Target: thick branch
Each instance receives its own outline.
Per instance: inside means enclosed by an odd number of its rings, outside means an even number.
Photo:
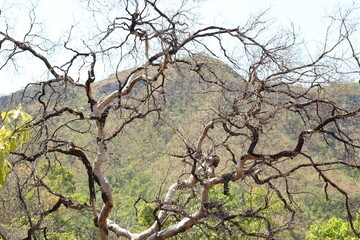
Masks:
[[[157,80],[163,73],[167,67],[168,62],[169,62],[168,56],[166,53],[163,61],[162,66],[155,75],[151,78],[145,75],[140,75],[135,77],[132,75],[128,78],[127,82],[124,86],[119,93],[119,91],[115,91],[102,100],[98,105],[98,110],[101,111],[116,98],[127,95],[131,92],[135,84],[141,81],[145,81],[150,82],[157,81]]]
[[[212,120],[208,123],[205,126],[201,135],[199,139],[198,138],[197,146],[196,150],[198,154],[200,154],[202,150],[202,145],[204,140],[207,135],[210,128],[214,128],[214,125],[220,123],[226,123],[226,119],[222,119],[222,118],[220,119],[216,119]]]

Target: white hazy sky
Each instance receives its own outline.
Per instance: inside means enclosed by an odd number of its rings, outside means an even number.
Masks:
[[[326,17],[334,12],[340,7],[348,7],[355,6],[359,7],[360,0],[203,0],[199,13],[203,16],[203,21],[210,25],[219,24],[224,24],[236,26],[240,25],[246,21],[251,14],[255,14],[270,8],[267,18],[272,18],[281,26],[290,26],[291,21],[294,24],[295,28],[301,32],[303,37],[308,40],[323,40],[328,19]],[[43,29],[49,37],[54,36],[55,40],[60,36],[60,32],[67,31],[72,24],[79,22],[85,22],[89,20],[79,6],[79,0],[37,0],[39,6],[35,9],[37,21],[43,23]],[[16,73],[5,71],[3,74],[0,70],[0,95],[8,94],[20,89],[29,82],[36,81],[36,73],[31,71],[32,66],[30,69],[24,70],[24,74],[20,77]],[[14,23],[19,30],[19,37],[27,28],[27,23],[29,18],[26,12],[16,12],[23,2],[28,3],[32,1],[12,0],[0,0],[0,7],[3,16],[10,17],[6,13],[11,12],[16,19]],[[21,3],[10,8],[5,8],[15,2]],[[3,21],[0,15],[0,31],[3,31],[1,21]]]

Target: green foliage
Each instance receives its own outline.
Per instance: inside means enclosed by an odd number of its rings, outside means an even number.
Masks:
[[[47,239],[52,240],[56,240],[60,239],[65,240],[77,240],[77,238],[71,233],[52,233],[54,234],[49,234],[47,237]]]
[[[333,217],[326,222],[324,223],[320,223],[312,225],[311,226],[309,231],[305,239],[308,240],[353,240],[358,239],[353,232],[348,221],[346,221],[340,218]],[[360,224],[359,217],[354,223],[354,227],[359,230],[360,230]]]
[[[40,166],[40,171],[45,174],[46,174],[46,178],[47,180],[48,178],[50,187],[56,192],[70,193],[74,193],[75,191],[75,182],[73,179],[73,175],[71,171],[62,166],[57,166],[44,164]]]
[[[138,210],[138,220],[137,218],[138,223],[142,226],[150,227],[153,224],[154,220],[153,212],[154,210],[155,204],[149,204],[142,202],[137,206]]]
[[[249,213],[249,216],[240,217],[240,216],[232,221],[238,225],[236,226],[231,223],[226,223],[217,227],[215,230],[206,230],[208,235],[205,235],[201,227],[196,226],[190,234],[187,234],[187,238],[194,239],[235,239],[246,239],[241,231],[238,230],[237,226],[239,226],[248,233],[267,233],[267,222],[262,217],[267,218],[272,226],[276,226],[281,227],[284,223],[287,214],[284,210],[284,205],[277,196],[276,194],[269,192],[264,188],[260,187],[256,187],[249,192],[244,190],[245,186],[232,184],[230,187],[230,192],[227,196],[223,194],[223,185],[215,185],[210,191],[210,197],[209,202],[214,203],[218,203],[221,207],[207,210],[211,216],[221,216],[221,208],[225,210],[228,214]],[[219,220],[218,217],[210,217],[209,220],[206,220],[206,224],[210,226],[216,226]],[[281,232],[276,235],[276,239],[292,239],[289,233],[285,232]],[[259,209],[264,209],[256,213],[258,209]],[[250,239],[256,239],[255,237]]]
[[[270,192],[266,189],[260,187],[256,187],[249,193],[244,196],[245,200],[244,210],[247,211],[256,212],[260,209],[264,209],[257,213],[252,216],[239,219],[238,223],[246,232],[251,233],[262,233],[266,234],[267,230],[267,223],[262,217],[266,218],[272,226],[280,227],[285,223],[289,213],[286,211],[284,211],[284,204],[274,192]],[[291,239],[288,233],[280,232],[277,236],[278,239]]]
[[[190,139],[197,139],[203,123],[207,121],[211,113],[200,110],[214,107],[212,101],[218,100],[205,95],[189,94],[205,88],[196,75],[186,68],[181,68],[182,78],[170,72],[172,81],[166,81],[167,101],[161,116],[171,127],[160,123],[154,114],[147,115],[147,119],[132,123],[116,138],[109,144],[111,162],[105,171],[112,188],[114,203],[114,210],[111,214],[111,219],[133,232],[141,231],[153,224],[155,220],[153,215],[154,205],[140,202],[136,205],[137,215],[133,205],[140,195],[146,200],[153,200],[158,192],[163,179],[160,169],[166,169],[167,156],[163,156],[165,152],[177,153],[182,151],[182,144],[172,128],[181,126],[180,130],[188,133]],[[307,182],[299,181],[297,177],[288,181],[300,189],[306,189],[310,192],[315,192],[317,196],[309,194],[294,196],[302,211],[296,211],[302,218],[299,236],[293,239],[303,239],[311,224],[319,222],[311,226],[306,239],[355,239],[347,222],[340,218],[347,216],[337,196],[332,197],[332,201],[321,201],[326,197],[320,192],[324,184],[318,184],[318,175],[306,176]],[[247,185],[240,181],[236,183],[230,182],[230,195],[223,195],[223,185],[216,185],[210,192],[210,202],[219,204],[229,214],[247,213],[263,207],[266,203],[270,205],[256,215],[268,218],[272,226],[281,227],[289,218],[280,199],[272,192],[268,192],[266,188]],[[42,164],[41,171],[45,182],[56,192],[64,195],[76,203],[89,202],[87,183],[82,188],[81,183],[86,183],[87,179],[82,167],[58,156],[57,162],[61,162],[62,166]],[[48,229],[48,239],[98,239],[97,230],[91,220],[93,217],[91,213],[84,211],[78,213],[61,207],[59,210],[49,215],[44,222]],[[17,109],[1,115],[3,119],[0,124],[0,187],[7,175],[9,164],[7,160],[9,153],[21,147],[20,142],[30,138],[30,132],[26,130],[31,120],[30,116]],[[201,223],[185,233],[180,234],[179,239],[256,239],[243,236],[237,225],[248,232],[266,233],[266,223],[259,218],[238,216],[234,221],[236,226],[228,222],[213,230],[207,229]],[[298,138],[298,133],[312,126],[305,126],[299,115],[283,112],[278,119],[274,119],[273,130],[268,130],[268,137],[271,138],[273,151],[277,152],[277,147],[290,146]],[[314,136],[311,143],[305,146],[310,151],[319,153],[321,161],[326,158],[325,154],[332,156],[333,152],[341,150],[329,136],[326,141]],[[72,131],[64,131],[56,137],[66,140],[70,139],[77,145],[91,149],[92,133],[78,134]],[[197,212],[199,203],[190,191],[179,194],[178,198],[181,203],[187,202],[185,210],[189,213]],[[81,92],[75,97],[65,99],[64,106],[71,106],[88,114],[86,106],[87,98]],[[242,80],[219,62],[214,62],[217,74],[225,79],[230,79],[233,85]],[[28,219],[19,213],[9,228],[24,232],[28,226]],[[349,104],[354,107],[358,106],[359,86],[350,86],[346,94],[339,92],[339,97],[344,98],[351,89],[354,96],[349,97]],[[171,170],[164,183],[169,184],[176,180],[181,169],[172,161]],[[112,118],[110,115],[106,125],[111,132],[119,127],[119,119],[126,119],[126,114]],[[75,121],[67,124],[73,129],[85,131],[93,124],[82,121]],[[215,216],[222,213],[217,209],[213,208],[208,210],[212,216],[204,223],[214,227],[219,220]],[[353,179],[359,179],[359,170],[343,169],[338,178],[347,175]],[[35,190],[27,193],[26,200],[37,206]],[[275,239],[292,239],[291,235],[287,232],[276,234]],[[46,194],[42,194],[45,203],[55,202],[56,197]],[[170,217],[164,228],[176,222],[176,217]],[[217,127],[210,134],[216,142]],[[258,150],[269,146],[267,141],[263,146],[260,141]],[[347,178],[343,185],[351,185],[351,181]],[[281,168],[289,168],[293,166],[277,165]],[[57,128],[58,121],[54,121],[53,128]],[[359,132],[349,127],[348,132]],[[226,113],[226,104],[220,105]],[[209,59],[203,59],[200,63],[209,61]],[[330,234],[330,238],[326,238],[326,234]],[[89,159],[92,157],[89,150]],[[358,206],[359,201],[353,205]],[[6,151],[2,150],[6,145]],[[7,156],[1,156],[5,152]],[[263,175],[268,174],[264,170]],[[34,104],[33,109],[37,109]]]
[[[18,147],[21,150],[22,145],[27,142],[30,138],[30,132],[27,127],[31,124],[32,118],[30,115],[22,111],[21,110],[21,106],[19,106],[14,110],[9,111],[1,113],[0,132],[0,188],[5,184],[9,169],[9,166],[11,169],[11,165],[8,159],[9,154],[16,151]]]
[[[316,196],[308,196],[300,200],[303,202],[302,210],[308,215],[308,219],[311,223],[318,221],[326,221],[333,217],[342,218],[346,218],[346,212],[344,212],[344,207],[341,203],[343,198],[339,194],[332,196],[331,200],[327,201],[326,198],[325,193],[321,192]]]
[[[135,209],[134,205],[140,195],[145,199],[152,199],[156,184],[151,177],[151,169],[147,170],[142,169],[143,164],[135,158],[130,161],[130,163],[123,167],[115,169],[108,175],[108,179],[111,183],[113,187],[113,198],[115,203],[122,203],[115,206],[112,217],[115,221],[122,222],[123,226],[127,227],[132,231],[140,231],[149,226],[154,222],[154,218],[152,212],[155,206],[154,204],[147,204],[142,201],[137,203]],[[142,173],[143,174],[138,174],[140,168]]]
[[[54,212],[46,218],[47,232],[47,239],[55,240],[60,239],[75,240],[88,239],[86,240],[98,239],[97,229],[94,225],[92,221],[88,221],[93,217],[91,212],[85,210],[77,212],[69,212],[68,209],[60,208],[58,211]]]
[[[59,239],[73,240],[82,239],[96,239],[96,228],[92,222],[87,220],[92,218],[92,213],[84,210],[76,213],[70,212],[62,206],[59,210],[54,212],[46,218],[46,220],[48,239],[54,240]],[[59,165],[43,163],[39,166],[40,172],[44,176],[43,180],[54,192],[59,193],[67,197],[75,203],[82,203],[89,202],[89,196],[87,192],[79,191],[73,174],[67,167]],[[54,196],[44,193],[43,196],[48,201],[55,201]],[[28,198],[33,196],[28,193]],[[91,235],[94,235],[94,238],[90,238]]]

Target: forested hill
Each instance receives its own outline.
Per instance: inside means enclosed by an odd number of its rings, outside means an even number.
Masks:
[[[137,83],[130,95],[115,100],[109,111],[114,114],[106,121],[106,135],[111,136],[123,125],[122,131],[107,143],[109,161],[104,166],[107,179],[111,185],[114,203],[111,219],[127,229],[136,232],[144,230],[153,224],[156,207],[170,185],[189,176],[191,161],[188,152],[195,147],[203,128],[208,122],[221,116],[237,117],[230,114],[236,104],[242,108],[251,110],[255,101],[250,96],[247,103],[236,103],[249,87],[245,80],[249,76],[242,76],[225,63],[205,56],[198,56],[193,59],[183,59],[176,64],[168,66],[165,77],[160,76],[156,83],[142,82]],[[237,182],[230,181],[217,185],[210,191],[212,207],[208,211],[210,218],[201,222],[189,231],[179,234],[179,239],[242,239],[243,232],[267,234],[270,225],[276,231],[286,225],[288,218],[295,222],[288,231],[280,232],[275,239],[305,239],[311,226],[315,228],[325,224],[334,217],[342,223],[348,214],[342,202],[344,197],[335,191],[323,192],[329,185],[319,180],[319,173],[310,167],[309,160],[300,155],[294,162],[292,157],[271,164],[264,160],[246,164],[246,168],[258,167],[259,175],[251,179],[251,173]],[[282,104],[290,90],[303,98],[305,103],[314,97],[324,103],[331,99],[337,102],[339,109],[350,111],[360,106],[360,84],[335,83],[307,90],[306,86],[298,85],[277,89],[279,95],[264,91],[264,104],[270,104],[254,114],[258,114],[260,121],[251,123],[261,126],[262,114],[274,117],[266,119],[255,149],[256,154],[274,154],[285,149],[292,149],[304,131],[314,128],[318,122],[301,118],[294,113],[275,109],[277,104]],[[87,116],[91,114],[89,102],[84,88],[62,82],[41,89],[36,85],[29,86],[25,91],[18,91],[12,96],[0,97],[0,110],[12,109],[21,102],[23,109],[37,119],[41,118],[39,109],[50,106],[47,115],[68,107]],[[87,176],[84,166],[73,156],[48,153],[33,164],[38,168],[28,179],[37,175],[56,192],[76,203],[89,203]],[[84,151],[92,162],[96,155],[95,123],[91,121],[80,121],[79,117],[68,114],[59,115],[58,119],[51,119],[51,124],[33,136],[39,142],[51,135],[44,152],[55,145],[63,151],[67,149],[65,143],[70,142]],[[216,173],[222,177],[232,170],[240,156],[245,153],[250,141],[250,130],[236,123],[225,128],[212,126],[203,148],[206,155],[218,155],[222,157]],[[46,217],[44,222],[52,239],[96,239],[97,230],[93,225],[91,212],[69,210],[64,207]],[[351,164],[351,155],[359,152],[342,153],[347,148],[330,137],[312,136],[307,138],[302,151],[306,154],[315,152],[313,160],[321,163],[340,160]],[[24,226],[24,214],[19,210],[21,203],[13,202],[4,198],[17,194],[15,189],[5,187],[1,196],[9,203],[6,209],[0,209],[0,216],[6,216],[0,223],[0,229],[6,233]],[[330,177],[337,179],[337,183],[348,193],[353,205],[360,206],[360,191],[353,187],[355,182],[360,180],[359,172],[336,165],[331,172],[324,171]],[[199,208],[199,202],[193,200],[202,194],[195,189],[184,190],[175,197],[177,201],[169,216],[170,225]],[[123,84],[133,70],[129,69],[93,84],[95,99],[102,99],[112,92],[119,90],[119,82]],[[28,208],[39,213],[38,195],[45,198],[42,208],[49,209],[57,197],[44,190],[40,194],[31,188],[26,198]],[[343,134],[358,139],[360,134],[360,116],[340,122]],[[304,118],[321,115],[330,116],[334,108],[325,105],[324,109],[310,106],[304,114]],[[285,208],[280,193],[291,200],[287,200],[297,213],[296,220]],[[213,227],[218,219],[236,216],[230,223]],[[37,152],[40,145],[31,145],[29,151]],[[157,109],[145,116],[140,113],[153,109]],[[292,174],[285,181],[282,173]],[[15,181],[16,177],[10,174],[9,182]],[[336,129],[338,125],[332,124],[329,129]],[[97,200],[102,198],[97,188]],[[270,179],[272,185],[262,184]],[[223,138],[224,131],[230,134]],[[238,135],[246,140],[237,140]],[[149,104],[141,105],[146,100]],[[27,172],[21,170],[20,175]]]
[[[199,55],[197,57],[197,63],[193,63],[194,67],[193,69],[186,64],[177,64],[170,67],[167,71],[168,81],[166,81],[166,90],[169,97],[177,96],[181,98],[184,96],[192,97],[188,93],[188,91],[195,91],[200,90],[202,85],[198,75],[195,72],[195,65],[198,64],[198,69],[200,66],[207,71],[214,68],[218,76],[229,82],[236,80],[237,82],[242,78],[229,66],[223,62],[215,59]],[[24,95],[24,90],[20,90],[16,92],[11,96],[0,96],[0,107],[4,108],[11,103],[13,107],[21,101],[29,103],[30,101],[30,105],[37,104],[37,100],[42,97],[39,91],[40,89],[36,83],[28,86]],[[94,90],[96,97],[100,97],[110,93],[119,89],[119,81],[124,82],[133,69],[129,69],[115,74],[110,75],[109,77],[103,80],[97,80],[94,84]],[[75,89],[71,84],[67,84],[67,89],[66,93],[69,98],[76,97],[83,97],[84,93],[84,89]],[[209,71],[208,75],[211,74]]]
[[[199,76],[194,73],[194,68],[190,68],[185,64],[176,64],[176,65],[167,70],[167,75],[171,76],[166,83],[165,91],[167,92],[167,97],[170,101],[170,105],[174,103],[173,98],[186,99],[197,95],[192,95],[188,93],[192,91],[196,92],[201,89],[204,83],[200,81]],[[209,75],[216,74],[211,77],[220,78],[230,86],[242,82],[241,76],[233,69],[228,65],[221,61],[213,58],[203,56],[199,56],[197,64],[205,67],[206,71],[211,70],[206,74]],[[335,83],[333,84],[322,88],[324,95],[331,98],[333,95],[340,99],[341,104],[356,107],[360,97],[360,84],[356,83]],[[5,109],[13,107],[21,102],[25,103],[31,109],[38,104],[38,99],[42,97],[39,91],[39,87],[36,85],[29,85],[24,95],[24,90],[20,90],[10,95],[4,96],[0,96],[0,108]],[[117,77],[114,73],[106,79],[96,81],[94,85],[95,92],[97,96],[103,96],[119,89],[119,81],[125,82],[124,81],[131,71],[132,70],[126,70],[117,74]],[[84,95],[84,89],[75,89],[71,84],[67,84],[66,89],[66,97],[71,98],[78,97],[82,98]],[[87,107],[85,103],[83,107]]]

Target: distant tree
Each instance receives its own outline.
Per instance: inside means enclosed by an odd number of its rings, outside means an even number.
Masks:
[[[323,240],[327,239],[328,240],[335,239],[352,240],[357,238],[350,227],[349,223],[345,220],[333,217],[334,218],[329,219],[325,224],[316,224],[312,225],[306,237],[306,240]],[[355,221],[354,222],[355,228],[359,229],[359,221],[357,220]]]
[[[324,42],[308,52],[306,44],[300,41],[294,31],[277,30],[267,22],[263,13],[239,27],[211,26],[197,26],[193,9],[196,3],[186,1],[132,0],[84,0],[95,19],[91,36],[78,38],[76,26],[71,27],[67,38],[57,45],[44,37],[37,27],[36,18],[32,18],[29,30],[23,37],[15,37],[10,25],[0,31],[1,62],[0,71],[10,64],[21,67],[21,55],[40,61],[47,73],[47,79],[27,85],[20,100],[33,116],[31,143],[20,151],[11,154],[12,168],[7,182],[1,193],[2,204],[0,229],[4,229],[7,222],[21,227],[3,233],[6,238],[47,239],[51,226],[46,224],[47,219],[58,211],[80,211],[98,230],[100,238],[104,240],[114,235],[132,239],[165,239],[173,236],[186,237],[187,232],[195,228],[199,230],[194,233],[205,238],[215,238],[208,231],[219,230],[224,238],[251,237],[265,239],[274,239],[300,225],[296,219],[298,211],[297,196],[306,193],[309,189],[297,189],[297,182],[307,180],[315,171],[324,187],[325,197],[329,200],[334,192],[341,194],[351,229],[356,236],[360,237],[353,223],[356,207],[352,202],[352,194],[337,181],[337,169],[359,169],[359,102],[358,98],[350,105],[343,104],[341,97],[331,86],[340,91],[341,83],[356,80],[359,72],[359,53],[352,38],[357,26],[350,21],[355,10],[343,11],[332,17]],[[172,127],[176,141],[169,140],[174,146],[164,158],[178,159],[184,165],[183,169],[174,166],[169,172],[179,177],[172,183],[165,181],[159,184],[158,194],[151,201],[139,195],[139,202],[152,203],[147,207],[139,204],[139,220],[146,229],[133,232],[123,226],[123,221],[112,221],[113,208],[125,203],[114,201],[113,184],[106,176],[117,167],[119,152],[113,152],[113,143],[122,140],[130,147],[131,141],[125,137],[139,121],[147,122],[153,116],[158,125],[169,124],[162,116],[169,106],[167,100],[173,93],[167,87],[174,79],[174,73],[192,73],[181,81],[183,85],[191,83],[187,96],[200,95],[198,102],[191,102],[187,105],[200,111],[188,123]],[[97,87],[97,67],[101,64],[112,69],[118,85],[110,93],[102,92]],[[78,158],[84,167],[72,169],[73,174],[54,165],[63,165]],[[231,65],[234,74],[224,73],[217,61],[210,59],[220,57]],[[66,186],[61,190],[62,183],[78,189],[86,187],[88,197],[77,196]],[[62,48],[61,63],[56,63],[51,54]],[[22,216],[8,211],[11,204],[22,209]],[[323,158],[325,150],[329,150],[336,145],[333,158]],[[76,173],[86,173],[86,181],[75,177]],[[55,181],[54,172],[61,173],[61,177]],[[144,169],[149,162],[139,161]],[[280,138],[286,131],[287,141]],[[167,171],[158,165],[157,171]],[[10,19],[4,10],[3,17]],[[47,171],[43,163],[49,164]],[[64,225],[74,222],[69,220]]]

